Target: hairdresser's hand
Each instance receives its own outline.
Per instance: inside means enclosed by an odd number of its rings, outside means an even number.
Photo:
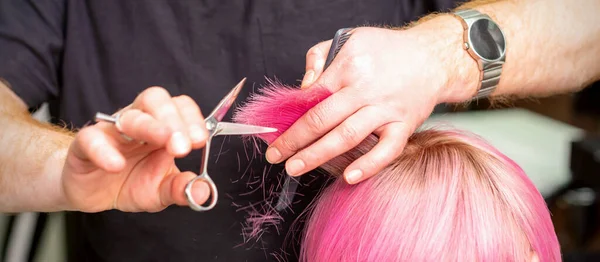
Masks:
[[[123,133],[134,140],[130,141],[120,134],[114,124],[100,123],[80,129],[70,148],[63,172],[63,189],[69,203],[70,209],[88,212],[95,212],[112,209],[133,212],[157,212],[172,204],[187,205],[184,193],[185,184],[196,176],[193,172],[181,172],[174,163],[175,157],[185,156],[193,149],[203,148],[208,135],[200,109],[192,99],[186,96],[171,97],[163,88],[154,87],[146,90],[139,95],[132,104],[123,109],[120,121]],[[204,203],[209,197],[208,186],[202,182],[195,182],[193,190],[194,199],[199,203]]]
[[[455,19],[440,25],[453,28],[453,35],[441,35],[439,28],[416,27],[408,30],[395,30],[375,28],[357,28],[328,69],[322,72],[331,41],[319,44],[310,49],[307,54],[306,72],[302,87],[323,86],[335,93],[313,108],[270,145],[266,155],[269,162],[276,163],[287,159],[286,168],[289,175],[296,176],[309,171],[356,146],[371,133],[377,134],[380,142],[369,152],[347,167],[343,175],[348,183],[357,183],[375,174],[400,155],[409,137],[432,112],[435,105],[441,102],[452,102],[454,94],[474,93],[476,87],[470,83],[457,83],[457,67],[468,74],[475,73],[474,79],[478,79],[476,65],[461,48],[462,29]],[[457,92],[450,89],[453,85],[463,89]]]

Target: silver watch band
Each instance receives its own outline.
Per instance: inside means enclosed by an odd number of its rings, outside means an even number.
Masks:
[[[497,62],[486,62],[488,63],[477,62],[480,72],[481,70],[480,80],[479,78],[480,84],[477,93],[472,99],[473,100],[489,97],[495,90],[499,83],[503,64],[502,60]],[[476,10],[472,9],[468,9],[455,12],[454,14],[460,17],[464,30],[467,30],[469,26],[468,21],[480,17],[484,16],[490,18],[486,15],[481,13]],[[465,44],[465,48],[470,48],[466,42]]]
[[[463,10],[460,10],[455,12],[455,14],[460,16],[465,19],[473,18],[481,15],[481,13],[473,9],[467,9]]]
[[[496,88],[500,80],[500,76],[502,72],[502,63],[493,63],[488,65],[483,69],[482,74],[481,83],[477,93],[473,99],[478,99],[490,96],[491,94]]]

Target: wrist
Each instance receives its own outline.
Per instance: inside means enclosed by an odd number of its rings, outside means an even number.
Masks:
[[[45,201],[41,201],[43,206],[37,208],[43,211],[68,211],[72,210],[70,202],[64,190],[63,175],[68,153],[74,138],[70,133],[46,123],[40,123],[44,139],[52,143],[46,144],[45,153],[39,156],[43,158],[41,174],[39,181],[39,188],[44,188]],[[39,195],[35,193],[32,195]]]
[[[438,75],[433,77],[442,78],[437,90],[437,103],[458,103],[467,101],[474,97],[478,90],[481,74],[476,62],[468,53],[464,48],[464,42],[463,38],[464,30],[459,20],[450,14],[442,14],[434,17],[407,30],[416,36],[428,50],[431,58],[431,62],[437,69]]]
[[[63,171],[65,164],[68,152],[68,148],[64,148],[59,150],[58,150],[51,155],[46,162],[45,169],[45,174],[48,174],[49,184],[53,185],[50,188],[53,198],[49,204],[51,210],[69,211],[73,210],[66,194],[63,181]]]
[[[62,211],[71,210],[70,206],[71,206],[65,193],[63,182],[63,171],[68,151],[68,148],[56,148],[52,153],[48,154],[42,163],[41,175],[38,180],[34,182],[35,186],[38,188],[37,192],[31,192],[31,195],[37,198],[42,197],[43,199],[38,200],[36,204],[33,205],[33,210],[48,212]]]

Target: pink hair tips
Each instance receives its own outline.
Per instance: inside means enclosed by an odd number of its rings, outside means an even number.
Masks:
[[[237,108],[233,117],[233,121],[240,123],[277,128],[279,132],[261,134],[255,136],[270,144],[311,108],[332,94],[329,90],[323,87],[314,87],[310,89],[300,89],[289,86],[273,81],[269,81],[269,85],[265,87],[258,94],[253,94],[243,106]]]
[[[314,88],[303,90],[293,87],[284,85],[276,81],[268,80],[268,85],[262,88],[259,93],[252,94],[243,106],[237,108],[233,116],[233,122],[269,127],[278,128],[277,132],[271,133],[259,134],[255,136],[247,136],[248,139],[258,138],[270,144],[311,108],[332,94],[325,88]],[[246,221],[243,225],[242,235],[244,238],[244,243],[248,243],[259,239],[268,229],[274,227],[277,231],[280,223],[283,219],[271,204],[271,199],[278,199],[280,193],[270,190],[264,201],[239,209],[247,211]]]
[[[413,133],[400,157],[377,175],[357,185],[349,185],[340,178],[322,192],[312,205],[304,232],[300,257],[301,261],[528,261],[536,254],[540,261],[561,261],[560,248],[545,201],[521,168],[514,162],[477,136],[457,130],[435,130],[431,129]],[[236,111],[234,118],[236,122],[277,128],[279,132],[272,134],[262,134],[257,137],[270,144],[311,108],[332,94],[325,88],[314,88],[302,90],[272,82],[261,93],[253,95],[248,102]],[[371,149],[377,142],[377,136],[371,135],[354,149],[324,164],[321,168],[334,177],[339,177],[348,164]]]

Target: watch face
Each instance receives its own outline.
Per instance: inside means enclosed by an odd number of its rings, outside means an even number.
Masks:
[[[471,27],[469,34],[469,36],[471,43],[471,48],[481,57],[488,60],[495,60],[500,58],[504,54],[505,46],[504,37],[499,27],[493,22],[487,19],[481,19],[474,22]]]

